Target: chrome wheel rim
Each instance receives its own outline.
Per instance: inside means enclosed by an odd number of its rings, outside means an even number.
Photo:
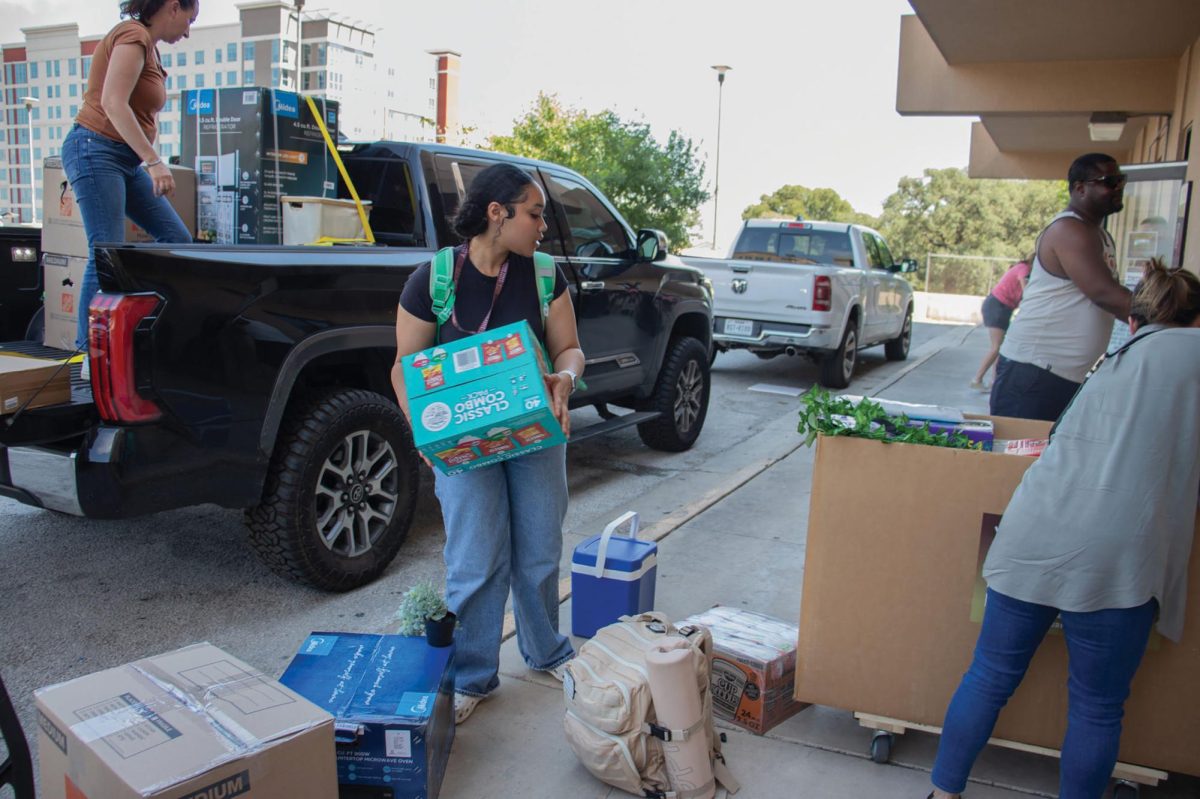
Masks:
[[[852,376],[856,359],[856,334],[852,328],[851,330],[847,331],[842,363],[843,376],[844,380],[849,381]]]
[[[681,434],[689,433],[698,420],[701,411],[704,376],[699,363],[691,358],[686,364],[681,372],[677,381],[673,414],[676,430]]]
[[[334,554],[350,558],[359,557],[371,549],[388,527],[398,506],[400,482],[399,460],[390,443],[377,433],[361,430],[346,435],[325,460],[318,475],[315,494],[315,526],[322,544]]]
[[[912,328],[912,315],[906,315],[901,337],[903,350],[906,354],[910,347]]]

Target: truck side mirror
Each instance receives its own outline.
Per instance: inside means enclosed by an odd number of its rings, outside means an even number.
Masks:
[[[666,256],[668,248],[668,238],[662,231],[654,229],[640,229],[637,234],[636,250],[640,259],[649,262],[662,261]]]
[[[908,258],[910,259],[905,259],[900,262],[900,267],[899,271],[902,273],[914,273],[918,271],[918,265],[915,259]]]

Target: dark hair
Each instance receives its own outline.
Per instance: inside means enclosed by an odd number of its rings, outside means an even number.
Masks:
[[[1077,183],[1095,179],[1101,165],[1112,163],[1117,163],[1116,159],[1110,155],[1102,153],[1090,153],[1080,156],[1073,161],[1069,168],[1067,178],[1069,189]]]
[[[120,5],[120,14],[122,18],[127,17],[147,23],[163,6],[171,0],[124,0]],[[195,7],[197,0],[179,0],[181,8],[190,11]]]
[[[1200,314],[1200,278],[1184,269],[1168,269],[1158,257],[1150,261],[1132,295],[1130,316],[1141,325],[1157,323],[1190,326]]]
[[[465,240],[481,234],[488,228],[487,209],[491,202],[498,202],[507,209],[507,218],[512,218],[515,214],[514,204],[522,200],[528,187],[534,183],[532,176],[515,165],[504,163],[499,163],[485,169],[476,176],[452,223],[453,231]]]

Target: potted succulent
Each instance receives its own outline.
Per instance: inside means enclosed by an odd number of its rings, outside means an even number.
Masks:
[[[399,634],[416,636],[425,635],[430,645],[438,647],[449,646],[453,641],[453,636],[457,621],[455,614],[449,611],[442,594],[429,580],[418,583],[405,592],[396,614]]]

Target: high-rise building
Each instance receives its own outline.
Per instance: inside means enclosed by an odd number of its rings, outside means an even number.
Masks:
[[[181,152],[181,93],[186,89],[266,86],[340,101],[340,137],[344,140],[456,141],[459,134],[457,100],[458,54],[448,51],[425,51],[416,47],[378,47],[386,33],[380,28],[331,11],[303,8],[305,4],[270,0],[238,4],[238,23],[193,27],[189,38],[159,48],[167,78],[168,101],[159,116],[158,150],[165,159]],[[22,29],[25,42],[0,45],[3,51],[0,84],[4,127],[0,145],[0,220],[32,221],[42,199],[41,159],[58,154],[82,101],[92,56],[104,33],[81,37],[76,22]],[[453,86],[445,85],[452,74]]]

